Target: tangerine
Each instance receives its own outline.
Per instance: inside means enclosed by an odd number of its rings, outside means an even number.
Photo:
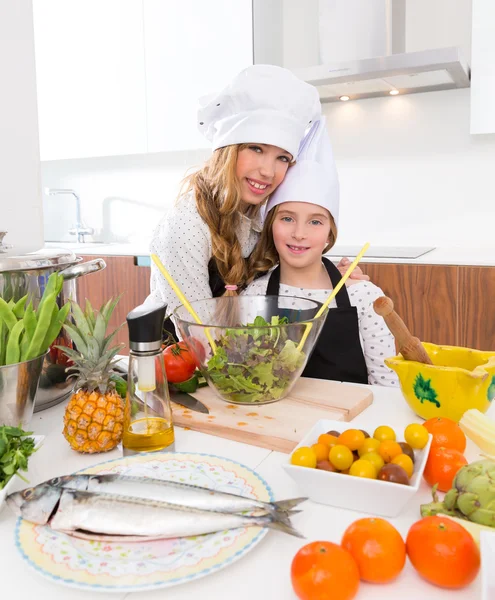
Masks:
[[[357,563],[361,579],[365,581],[376,583],[386,583],[397,577],[404,567],[406,558],[406,548],[403,538],[393,525],[381,518],[364,518],[356,521],[349,526],[344,533],[341,543],[342,547],[349,551]]]
[[[464,587],[473,581],[477,575],[480,565],[480,554],[477,546],[471,534],[462,526],[447,517],[431,516],[422,519],[413,524],[409,530],[406,541],[407,554],[413,566],[420,575],[428,581],[441,587],[455,589]]]
[[[442,448],[431,448],[429,454],[424,471],[424,478],[430,486],[437,484],[438,490],[446,492],[452,488],[453,480],[456,474],[460,468],[468,464],[468,462],[462,453],[454,449]]]
[[[462,453],[465,451],[466,445],[466,436],[458,424],[454,421],[448,418],[442,417],[435,417],[426,421],[423,425],[433,437],[432,441],[431,448],[442,447],[455,449]]]
[[[295,554],[291,567],[291,579],[294,592],[300,600],[353,600],[359,588],[359,572],[357,564],[349,552],[340,546],[331,542],[317,541],[304,546]]]

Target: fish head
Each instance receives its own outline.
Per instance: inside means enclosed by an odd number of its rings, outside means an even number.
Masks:
[[[59,488],[44,483],[35,487],[27,488],[23,490],[9,495],[6,499],[7,504],[15,514],[31,522],[44,525],[48,522],[59,502],[63,489]]]

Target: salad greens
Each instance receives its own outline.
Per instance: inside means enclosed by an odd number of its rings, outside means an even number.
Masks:
[[[17,471],[27,471],[28,459],[35,451],[35,442],[33,438],[27,437],[33,432],[25,432],[20,428],[3,425],[5,426],[0,426],[0,490],[4,488],[9,481],[16,473],[23,479]]]
[[[217,351],[208,361],[206,374],[225,398],[233,402],[254,403],[279,399],[293,380],[295,372],[303,366],[306,357],[304,353],[297,349],[297,344],[288,337],[286,328],[278,327],[288,323],[288,318],[273,316],[269,324],[262,316],[257,316],[253,323],[246,324],[246,328],[226,329],[225,334],[216,341]]]

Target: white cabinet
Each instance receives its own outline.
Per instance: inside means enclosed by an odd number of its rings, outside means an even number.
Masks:
[[[142,13],[142,0],[34,0],[34,15],[41,159],[46,160],[138,153],[146,151],[146,117],[144,53]]]
[[[495,3],[491,0],[473,0],[473,8],[472,17],[473,21],[472,42],[471,65],[472,70],[471,77],[471,134],[478,134],[495,133]]]
[[[34,0],[34,15],[41,159],[48,160],[181,150],[204,147],[207,143],[197,130],[196,117],[197,100],[199,96],[219,90],[240,70],[253,63],[251,0],[111,0]]]
[[[146,69],[148,136],[148,152],[155,152],[207,147],[210,143],[198,132],[197,117],[198,98],[221,90],[235,74],[253,63],[252,0],[182,0],[178,1],[144,0],[144,20]]]

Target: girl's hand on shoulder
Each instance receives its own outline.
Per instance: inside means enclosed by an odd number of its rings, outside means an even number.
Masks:
[[[360,282],[361,281],[370,281],[370,277],[364,273],[360,267],[356,266],[350,275],[346,282],[346,286],[348,287]],[[338,270],[340,271],[341,275],[344,275],[352,261],[346,257],[343,257],[337,265]]]

